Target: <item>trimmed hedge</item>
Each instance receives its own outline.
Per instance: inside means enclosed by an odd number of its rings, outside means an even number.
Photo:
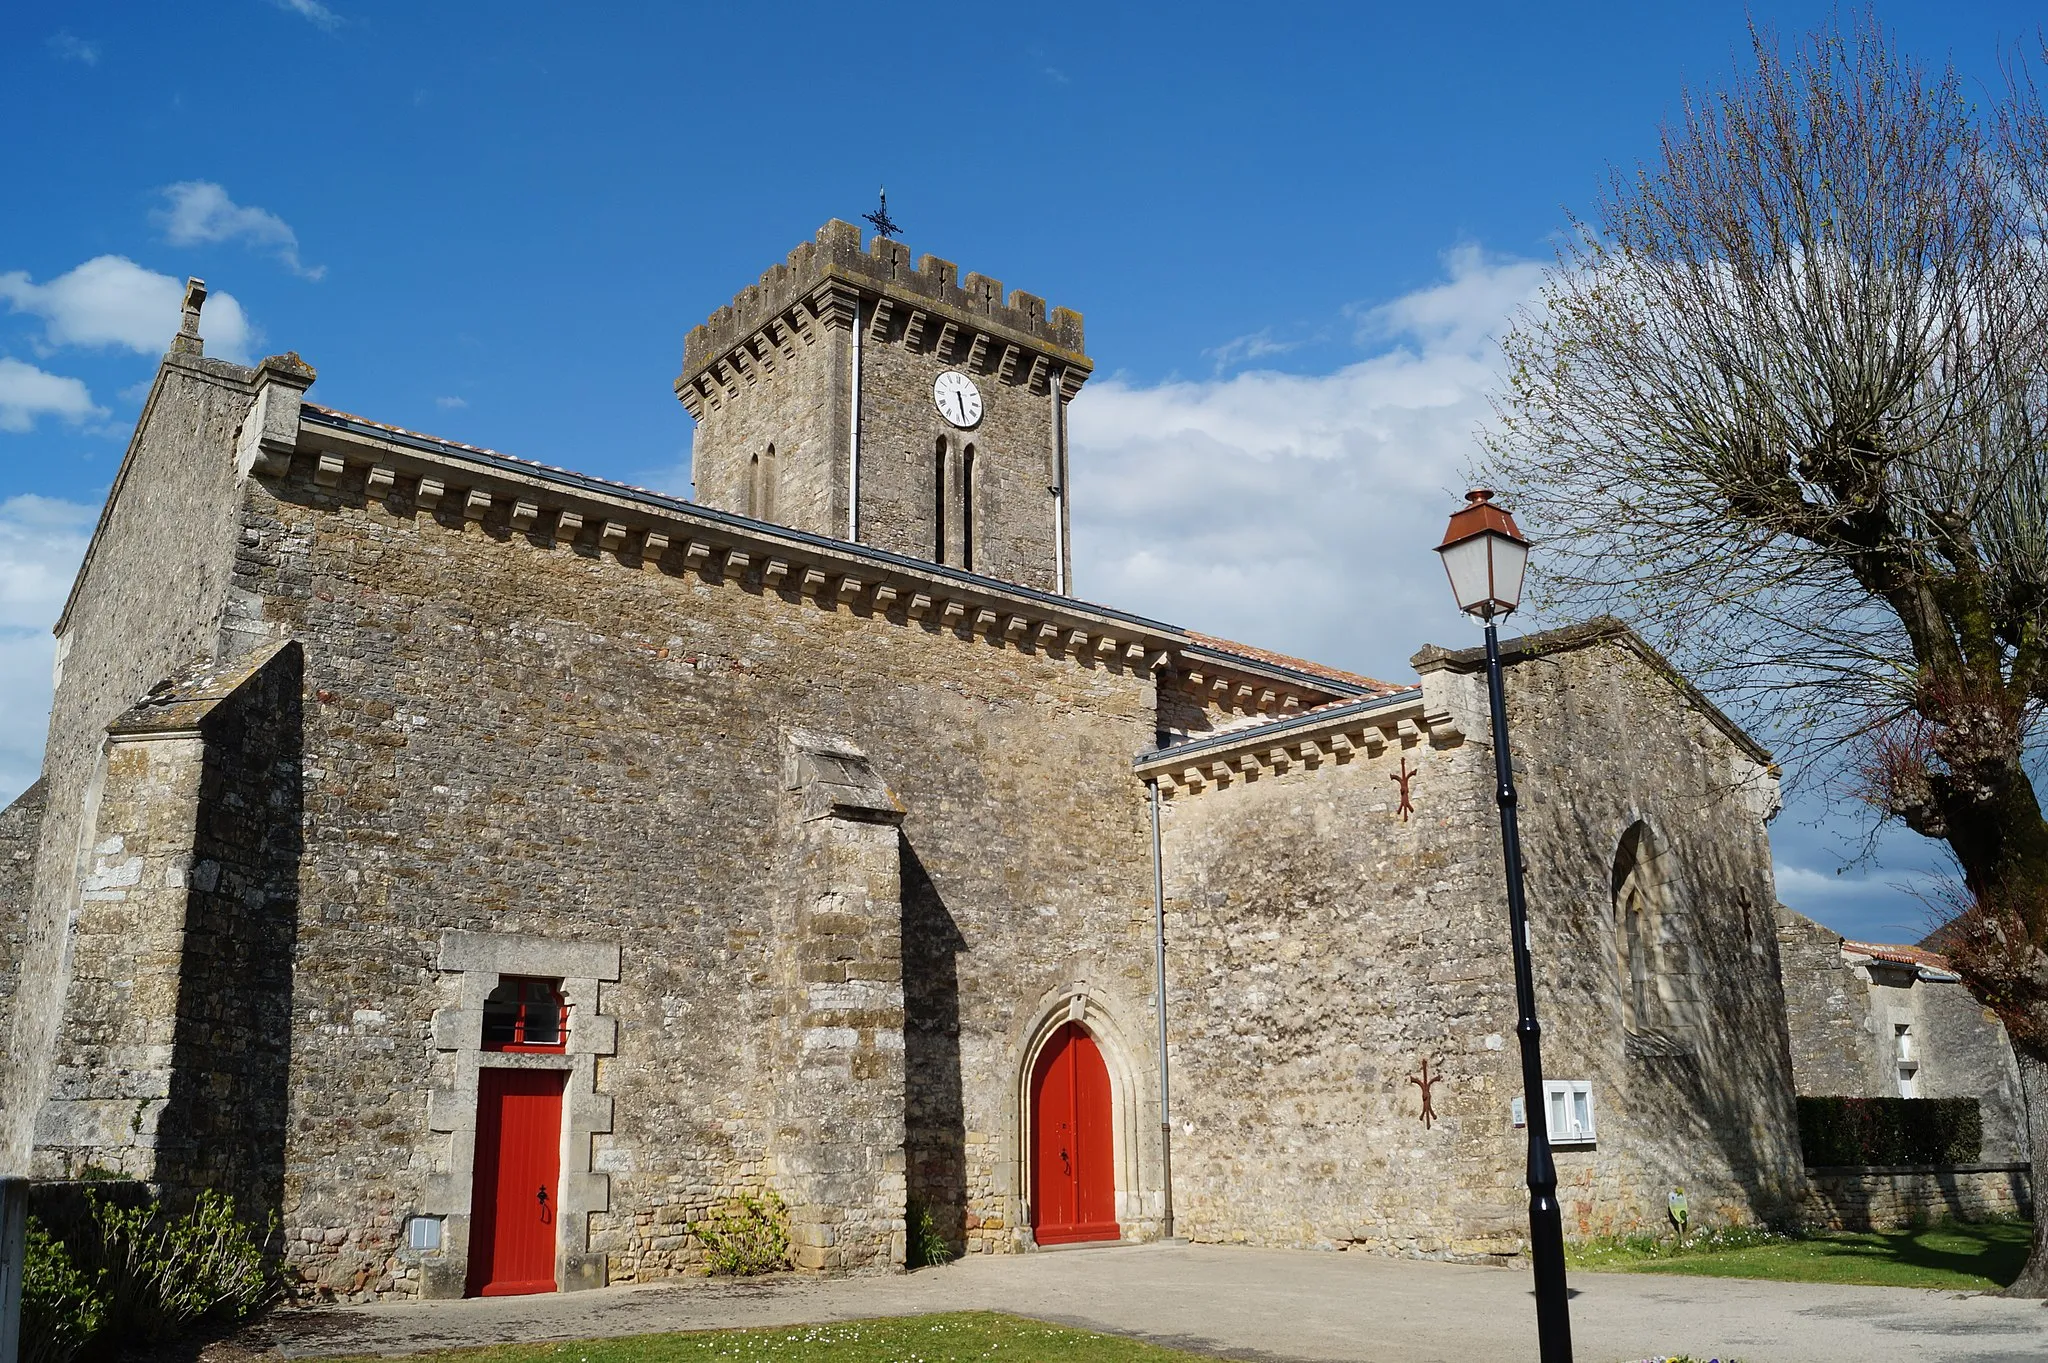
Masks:
[[[1808,1166],[1958,1165],[1978,1162],[1981,1153],[1982,1123],[1978,1098],[1911,1099],[1895,1097],[1801,1097],[1797,1099],[1802,1152]]]

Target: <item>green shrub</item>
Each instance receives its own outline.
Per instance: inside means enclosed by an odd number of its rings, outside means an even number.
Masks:
[[[717,1275],[751,1275],[781,1270],[789,1266],[789,1244],[786,1208],[778,1196],[771,1191],[761,1199],[743,1194],[713,1218],[690,1224],[690,1230],[705,1247],[707,1272]]]
[[[52,1237],[34,1217],[28,1218],[23,1276],[19,1348],[21,1363],[70,1363],[105,1325],[106,1302],[96,1289],[96,1279],[79,1270],[62,1242]]]
[[[909,1199],[906,1208],[906,1268],[916,1268],[947,1263],[955,1257],[949,1244],[937,1226],[927,1207],[917,1199]]]
[[[249,1228],[235,1218],[232,1198],[209,1191],[200,1194],[189,1212],[173,1215],[154,1200],[131,1206],[93,1191],[85,1195],[85,1213],[65,1223],[61,1242],[39,1224],[32,1226],[29,1271],[37,1285],[25,1295],[23,1358],[58,1363],[80,1355],[105,1355],[116,1345],[163,1342],[205,1328],[233,1325],[276,1297],[279,1280]]]
[[[278,1283],[250,1229],[235,1218],[233,1198],[209,1190],[201,1193],[188,1213],[170,1216],[157,1202],[126,1209],[109,1200],[90,1198],[98,1243],[74,1247],[87,1267],[101,1272],[100,1285],[108,1300],[110,1323],[128,1337],[154,1341],[171,1338],[200,1326],[233,1323],[245,1318],[275,1297]]]
[[[1809,1166],[1951,1165],[1973,1163],[1981,1156],[1982,1124],[1978,1098],[1930,1099],[1837,1097],[1800,1097],[1798,1101],[1802,1152]]]

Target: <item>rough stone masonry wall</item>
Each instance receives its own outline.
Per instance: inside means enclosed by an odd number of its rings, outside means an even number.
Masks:
[[[963,359],[908,345],[898,320],[887,343],[871,339],[863,348],[861,512],[861,541],[901,553],[970,568],[978,573],[1044,590],[1055,589],[1056,530],[1050,394],[1032,391],[1026,366],[1007,381],[998,371],[973,371]],[[937,375],[950,370],[966,371],[983,396],[983,419],[971,430],[954,429],[938,415],[931,396]],[[937,553],[937,446],[941,437],[949,443],[954,488],[948,504],[947,554]],[[960,518],[971,505],[972,562],[963,555]],[[974,451],[971,498],[960,488],[965,450]]]
[[[2034,1214],[2030,1173],[2025,1163],[1959,1166],[1919,1166],[1809,1169],[1810,1184],[1801,1212],[1802,1225],[1816,1230],[1881,1231],[1920,1227],[1944,1220],[1978,1221],[2030,1217]]]
[[[787,349],[776,353],[773,371],[757,370],[702,413],[691,444],[694,496],[702,505],[840,539],[847,531],[846,475],[850,410],[851,341],[849,327],[817,321],[803,333],[789,333]],[[765,504],[752,493],[755,457],[773,461]]]
[[[1323,1247],[1355,1243],[1404,1253],[1509,1253],[1518,1238],[1515,1194],[1520,1168],[1504,1136],[1514,1079],[1511,990],[1498,907],[1497,862],[1486,858],[1483,750],[1390,742],[1384,751],[1174,796],[1164,811],[1176,1231],[1193,1239]],[[1406,1081],[1430,1059],[1436,1122],[1421,1126],[1419,1089]],[[1406,758],[1417,815],[1400,822],[1394,776]]]
[[[934,349],[940,329],[930,326],[913,345],[900,304],[880,333],[868,323],[878,301],[861,303],[860,542],[1048,591],[1057,584],[1051,395],[1032,388],[1028,362],[1006,378],[997,366],[1000,346],[977,371],[957,345],[946,354]],[[757,367],[703,411],[692,447],[697,499],[709,506],[841,539],[847,535],[851,345],[851,303],[845,317],[816,320],[774,352],[774,368]],[[932,401],[933,381],[949,369],[969,373],[983,396],[983,417],[973,429],[959,430],[941,419]],[[773,448],[774,492],[766,505],[750,493],[753,458]],[[941,544],[938,504],[940,480],[948,482],[945,535]],[[964,473],[968,448],[973,450],[971,481]],[[971,540],[962,540],[965,521],[972,522]],[[951,457],[938,452],[943,438]]]
[[[7,1036],[20,967],[33,888],[33,865],[44,812],[46,786],[39,779],[0,813],[0,1037]]]
[[[283,1194],[282,1139],[288,1109],[293,966],[301,855],[302,652],[296,644],[281,646],[205,718],[205,755],[190,846],[175,1035],[176,1067],[158,1130],[157,1171],[189,1192],[209,1188],[230,1193],[257,1225]]]
[[[1776,930],[1787,1013],[1792,1066],[1797,1094],[1811,1096],[1854,1096],[1896,1092],[1896,1087],[1881,1087],[1884,1077],[1870,1029],[1870,982],[1842,959],[1841,935],[1781,904],[1776,907]]]
[[[1568,1227],[1585,1234],[1661,1225],[1670,1187],[1685,1186],[1696,1224],[1787,1220],[1802,1193],[1802,1171],[1772,907],[1776,900],[1765,817],[1775,806],[1775,782],[1758,762],[1686,698],[1668,671],[1614,639],[1600,644],[1524,659],[1513,666],[1518,703],[1512,713],[1539,962],[1544,959],[1546,924],[1555,942],[1546,1006],[1546,1067],[1552,1077],[1589,1077],[1608,1100],[1598,1151],[1571,1160],[1564,1201]],[[1665,1036],[1624,1036],[1614,899],[1617,843],[1637,820],[1654,833],[1670,913],[1659,955],[1689,999],[1688,1024]]]
[[[1461,718],[1467,741],[1434,748],[1426,739],[1172,798],[1166,820],[1177,1227],[1193,1237],[1291,1245],[1358,1244],[1405,1253],[1472,1255],[1511,1253],[1525,1237],[1524,1142],[1508,1111],[1520,1087],[1491,764],[1483,712]],[[1769,924],[1754,911],[1745,930],[1735,889],[1772,903],[1761,819],[1731,786],[1732,744],[1684,711],[1676,691],[1623,648],[1598,646],[1514,666],[1510,682],[1547,1077],[1593,1081],[1599,1144],[1556,1150],[1568,1234],[1578,1236],[1654,1227],[1671,1186],[1684,1183],[1700,1220],[1741,1221],[1788,1216],[1799,1172]],[[1616,844],[1639,817],[1667,831],[1692,909],[1698,980],[1719,1023],[1691,1054],[1638,1056],[1623,1044],[1609,885]],[[1414,817],[1399,819],[1395,775],[1404,757],[1412,772]],[[1422,1060],[1429,1060],[1435,1123],[1420,1121]]]
[[[241,588],[263,597],[266,621],[305,643],[305,849],[292,1013],[293,1097],[286,1152],[285,1227],[301,1269],[339,1291],[408,1290],[399,1230],[449,1149],[426,1125],[427,1092],[452,1085],[430,1043],[429,1018],[452,1001],[433,958],[445,928],[624,944],[619,982],[603,985],[604,1011],[618,1019],[617,1055],[599,1059],[597,1089],[614,1100],[613,1131],[597,1138],[592,1168],[610,1177],[609,1210],[589,1220],[614,1282],[676,1274],[699,1259],[687,1226],[735,1191],[774,1184],[772,1039],[779,1005],[777,911],[794,893],[783,821],[785,729],[802,728],[857,744],[901,802],[905,919],[908,1152],[943,1229],[976,1249],[1007,1247],[1016,1209],[1019,1049],[1049,998],[1078,979],[1146,1036],[1150,920],[1146,811],[1128,762],[1153,736],[1150,678],[1116,665],[1046,656],[939,626],[812,599],[599,551],[590,530],[573,545],[508,529],[502,509],[482,524],[416,509],[407,486],[370,498],[360,468],[321,488],[302,454],[287,484],[251,484]]]
[[[60,669],[43,763],[48,803],[35,862],[35,890],[22,947],[10,1035],[0,1067],[0,1171],[26,1168],[33,1115],[42,1098],[65,991],[64,936],[80,873],[82,824],[89,816],[106,725],[153,685],[194,659],[214,656],[223,620],[237,524],[233,437],[250,403],[251,371],[200,356],[167,357],[119,474],[59,639]]]

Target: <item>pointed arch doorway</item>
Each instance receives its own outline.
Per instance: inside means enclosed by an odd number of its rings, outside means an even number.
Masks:
[[[1031,1118],[1032,1224],[1035,1242],[1042,1245],[1121,1239],[1116,1209],[1114,1120],[1109,1072],[1093,1036],[1077,1021],[1062,1024],[1045,1043],[1034,1065],[1030,1093]]]

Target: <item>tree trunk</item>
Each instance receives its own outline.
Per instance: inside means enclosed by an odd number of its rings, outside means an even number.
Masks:
[[[2029,1260],[2017,1280],[2006,1290],[2009,1297],[2048,1298],[2048,1207],[2043,1206],[2043,1174],[2048,1171],[2048,1056],[2025,1044],[2015,1044],[2014,1049],[2020,1075],[2027,1128],[2026,1139],[2032,1165],[2029,1177],[2034,1199],[2034,1230]]]

